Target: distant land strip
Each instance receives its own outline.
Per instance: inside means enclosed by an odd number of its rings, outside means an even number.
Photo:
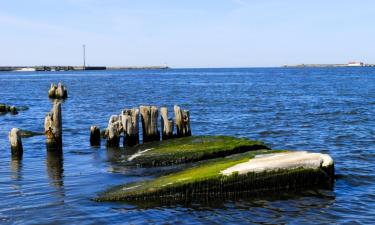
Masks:
[[[322,68],[340,67],[375,67],[375,64],[371,64],[357,63],[350,63],[346,64],[306,64],[288,65],[284,65],[281,67],[292,68],[301,68],[305,67]]]
[[[167,66],[155,66],[133,67],[118,67],[96,66],[85,66],[87,67],[79,66],[0,66],[0,72],[3,71],[19,71],[23,72],[32,71],[72,71],[93,70],[158,70],[171,69]]]

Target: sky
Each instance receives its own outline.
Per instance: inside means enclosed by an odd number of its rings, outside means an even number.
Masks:
[[[32,0],[0,0],[0,66],[43,65],[82,65],[82,45],[86,44],[86,61],[89,66],[140,66],[167,65],[174,68],[205,67],[262,67],[309,63],[346,63],[350,61],[363,61],[367,63],[375,63],[375,31],[374,27],[375,15],[375,0],[316,0],[312,1],[290,0]]]

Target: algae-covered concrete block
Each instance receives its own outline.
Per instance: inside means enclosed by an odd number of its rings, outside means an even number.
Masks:
[[[327,154],[311,153],[302,151],[258,150],[229,156],[224,158],[216,159],[203,162],[194,167],[175,173],[157,178],[153,180],[128,184],[112,188],[98,196],[97,201],[129,201],[127,202],[151,201],[164,202],[209,199],[226,198],[243,195],[251,196],[284,190],[296,190],[312,188],[332,188],[334,177],[334,166],[332,158]]]
[[[162,166],[176,164],[199,161],[209,159],[228,156],[233,154],[262,149],[269,149],[263,142],[250,140],[243,138],[238,138],[223,136],[194,136],[190,137],[187,137],[149,143],[132,148],[129,148],[128,152],[135,152],[135,154],[127,156],[126,162],[130,164],[136,164],[140,166]]]

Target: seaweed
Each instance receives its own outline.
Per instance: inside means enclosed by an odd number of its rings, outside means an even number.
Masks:
[[[241,196],[247,196],[263,194],[283,190],[296,190],[319,187],[320,188],[333,188],[334,168],[333,164],[326,167],[312,168],[304,168],[280,169],[270,171],[266,170],[262,172],[251,172],[241,175],[237,173],[233,173],[229,176],[223,175],[222,171],[234,165],[248,161],[259,154],[264,154],[286,152],[281,150],[258,150],[229,156],[224,158],[211,160],[200,163],[196,166],[182,171],[147,181],[132,183],[115,187],[98,195],[95,201],[118,201],[137,202],[141,201],[174,202],[197,200],[223,199],[231,198]]]
[[[171,165],[194,162],[210,159],[224,157],[229,155],[262,149],[269,149],[263,142],[250,140],[245,138],[237,138],[225,136],[193,136],[191,137],[187,137],[179,138],[157,142],[148,143],[131,148],[129,148],[129,152],[137,152],[136,155],[130,155],[127,159],[127,163],[134,164],[146,167]]]

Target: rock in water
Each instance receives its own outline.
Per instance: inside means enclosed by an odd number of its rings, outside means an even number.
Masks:
[[[61,102],[57,101],[55,101],[51,112],[47,113],[46,117],[45,118],[44,127],[46,138],[47,150],[62,150],[62,121]]]
[[[187,137],[167,140],[160,142],[154,142],[141,145],[135,148],[129,149],[129,152],[135,152],[135,155],[129,155],[126,159],[126,163],[131,164],[135,164],[139,166],[151,167],[154,166],[161,166],[185,163],[194,162],[231,155],[233,154],[262,149],[269,149],[263,142],[250,140],[243,138],[237,138],[222,136],[193,136],[191,137]]]
[[[329,155],[316,153],[286,151],[274,150],[258,150],[207,161],[182,171],[157,178],[153,180],[134,183],[124,185],[113,188],[99,195],[96,200],[101,201],[127,201],[131,202],[152,201],[160,202],[202,200],[218,199],[229,198],[237,196],[253,196],[266,195],[272,193],[290,190],[297,190],[315,188],[332,188],[334,183],[334,164],[332,159]]]
[[[22,157],[23,153],[23,149],[21,137],[21,133],[19,129],[15,128],[11,128],[13,129],[9,132],[9,141],[11,146],[11,150],[12,156],[18,157]]]
[[[100,146],[101,138],[100,130],[99,127],[95,126],[91,126],[90,129],[90,145],[93,146]]]

